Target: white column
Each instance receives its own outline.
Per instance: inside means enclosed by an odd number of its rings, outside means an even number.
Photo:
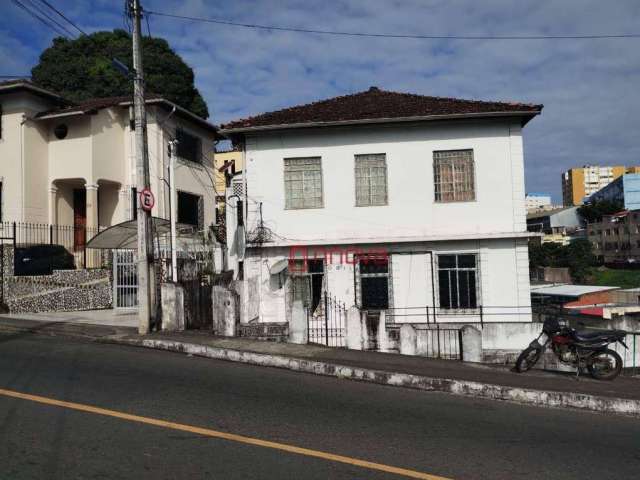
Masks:
[[[85,184],[86,194],[86,226],[89,231],[87,236],[88,238],[96,233],[98,225],[98,184]]]
[[[52,185],[49,190],[50,194],[49,217],[49,224],[57,224],[57,196],[58,188]]]
[[[117,223],[127,221],[133,218],[132,206],[133,204],[131,196],[131,187],[122,187],[119,191],[119,206],[118,204],[119,219]]]

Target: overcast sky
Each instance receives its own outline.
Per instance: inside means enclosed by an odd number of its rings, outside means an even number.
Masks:
[[[405,40],[339,37],[248,29],[150,16],[151,35],[164,37],[195,71],[196,84],[207,102],[214,123],[338,95],[364,90],[373,84],[383,89],[437,96],[544,103],[544,112],[525,127],[525,154],[527,191],[551,193],[560,201],[560,173],[567,168],[586,164],[640,164],[640,39],[496,41]],[[609,34],[640,33],[640,1],[636,0],[412,0],[258,0],[248,1],[178,0],[142,0],[145,8],[162,12],[282,26],[377,33],[465,35]],[[16,7],[10,0],[0,0],[0,75],[29,73],[42,50],[49,46],[55,34]],[[123,0],[49,0],[82,28],[89,31],[123,28]],[[39,0],[20,0],[32,4]]]

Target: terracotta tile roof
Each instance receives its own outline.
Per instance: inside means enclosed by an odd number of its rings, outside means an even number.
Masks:
[[[255,128],[285,128],[292,125],[303,126],[307,124],[364,123],[368,120],[375,122],[387,119],[391,121],[408,120],[429,117],[464,116],[480,115],[485,116],[514,114],[529,119],[541,112],[543,106],[531,104],[467,100],[402,93],[381,90],[372,86],[369,90],[349,95],[341,96],[304,105],[296,106],[230,122],[221,126],[224,130],[233,131]]]

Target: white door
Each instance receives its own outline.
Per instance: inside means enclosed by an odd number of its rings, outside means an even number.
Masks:
[[[391,257],[392,262],[393,298],[393,307],[388,313],[393,316],[393,323],[425,323],[434,321],[433,316],[433,310],[432,255],[429,251],[419,253],[393,253]]]

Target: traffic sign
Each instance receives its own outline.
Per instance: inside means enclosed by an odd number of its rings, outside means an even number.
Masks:
[[[141,191],[139,195],[141,208],[146,211],[150,212],[155,204],[155,199],[153,194],[149,188],[146,188]]]

